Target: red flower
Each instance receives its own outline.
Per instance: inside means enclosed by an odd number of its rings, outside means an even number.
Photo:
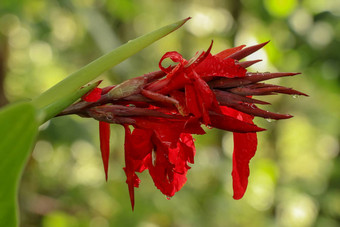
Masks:
[[[126,165],[124,169],[126,173],[132,207],[134,207],[134,187],[138,187],[140,181],[135,172],[141,172],[148,169],[151,176],[156,186],[164,194],[171,197],[182,188],[186,181],[186,174],[189,167],[187,162],[194,163],[195,149],[193,139],[190,133],[183,132],[191,129],[185,129],[185,125],[186,121],[182,120],[167,120],[156,118],[141,118],[136,120],[132,133],[129,127],[125,124],[125,161]]]
[[[263,47],[266,43],[245,48],[241,46],[225,50],[215,55],[210,54],[212,44],[206,52],[197,53],[193,59],[185,60],[178,52],[168,52],[161,59],[159,63],[160,71],[151,73],[126,81],[120,85],[104,88],[100,93],[97,88],[85,96],[81,102],[77,103],[63,111],[61,115],[76,114],[86,117],[92,117],[100,122],[100,142],[105,173],[107,178],[109,151],[109,124],[114,123],[123,125],[125,129],[125,170],[132,208],[134,208],[134,188],[139,186],[140,180],[136,173],[148,170],[157,188],[168,197],[172,196],[183,187],[187,179],[186,174],[190,168],[188,163],[194,163],[195,149],[192,134],[204,134],[201,124],[233,132],[234,139],[233,166],[232,175],[233,181],[234,199],[242,198],[247,188],[249,173],[249,163],[257,148],[257,139],[256,132],[264,130],[253,123],[254,116],[275,119],[285,119],[293,116],[273,113],[258,108],[255,104],[270,104],[263,101],[251,98],[255,95],[267,95],[279,93],[301,95],[305,94],[289,88],[259,82],[272,78],[296,75],[298,73],[248,73],[246,68],[260,60],[239,62],[239,60]],[[166,58],[170,58],[176,65],[165,68],[161,64]]]

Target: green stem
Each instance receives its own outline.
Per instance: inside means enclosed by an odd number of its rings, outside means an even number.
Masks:
[[[118,64],[151,44],[156,41],[172,32],[182,26],[189,18],[185,19],[177,22],[166,26],[147,34],[130,41],[123,45],[106,54],[85,66],[76,72],[70,75],[65,79],[60,82],[33,100],[33,104],[39,109],[43,108],[53,103],[58,101],[61,97],[68,96],[73,93],[82,86],[87,83],[94,79],[107,70]]]
[[[40,124],[41,124],[52,118],[69,106],[76,101],[81,97],[99,85],[100,82],[97,82],[82,88],[68,96],[64,96],[53,103],[44,107],[45,108],[40,109],[38,115],[38,120]]]

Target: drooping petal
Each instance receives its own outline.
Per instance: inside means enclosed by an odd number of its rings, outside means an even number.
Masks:
[[[233,133],[234,139],[233,164],[232,176],[233,180],[233,189],[234,193],[233,198],[236,199],[241,199],[245,192],[248,184],[249,170],[249,163],[251,159],[255,154],[257,147],[257,137],[256,133]],[[253,117],[249,115],[233,109],[225,107],[223,109],[224,113],[228,113],[229,115],[234,117],[241,121],[246,123],[253,124]]]
[[[145,159],[147,155],[151,154],[153,147],[153,145],[151,141],[151,137],[153,133],[153,130],[135,128],[132,133],[128,136],[129,146],[131,146],[131,151],[128,152],[131,159],[134,160],[135,166],[134,170],[141,172],[147,167],[143,166],[137,168],[136,164],[140,165],[144,165],[144,163],[140,164],[136,162],[141,162]]]
[[[125,151],[125,167],[123,168],[125,172],[127,178],[126,182],[128,186],[129,193],[132,210],[134,210],[134,205],[135,201],[134,194],[134,188],[139,186],[140,180],[136,174],[135,175],[135,170],[134,161],[132,155],[134,151],[134,143],[131,131],[128,125],[124,125],[125,133],[125,141],[124,145]]]
[[[241,199],[246,191],[248,183],[249,171],[249,162],[255,154],[257,147],[257,137],[256,133],[233,133],[234,139],[233,165],[232,175],[233,181],[233,189],[234,193],[233,198],[236,199]]]
[[[193,140],[190,134],[181,134],[180,139],[177,143],[177,146],[172,148],[163,143],[160,140],[154,141],[155,147],[154,155],[156,160],[152,161],[149,161],[149,172],[154,182],[156,187],[166,196],[171,197],[178,191],[182,188],[186,181],[187,180],[186,175],[187,172],[190,168],[187,163],[192,162],[195,154],[195,150]]]
[[[110,124],[106,122],[99,121],[99,130],[100,142],[100,146],[102,158],[105,174],[106,182],[108,178],[108,166],[110,150]]]

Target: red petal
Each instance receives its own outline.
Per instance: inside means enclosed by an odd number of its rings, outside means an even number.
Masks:
[[[172,197],[175,193],[181,189],[187,180],[186,175],[188,169],[190,169],[186,162],[193,162],[193,158],[195,151],[192,138],[190,134],[183,134],[180,136],[182,140],[178,140],[176,147],[170,148],[160,141],[154,141],[156,149],[155,152],[156,157],[154,163],[149,159],[149,172],[152,177],[156,187],[164,194],[169,197]]]
[[[86,101],[87,102],[94,102],[98,101],[101,97],[102,89],[95,87],[97,88],[95,88],[89,92],[85,94],[82,98],[82,100]]]
[[[123,168],[125,172],[127,178],[126,182],[128,185],[128,187],[130,199],[132,210],[134,210],[134,201],[135,203],[134,196],[134,187],[138,187],[140,182],[140,181],[136,174],[135,173],[133,162],[131,155],[134,151],[133,142],[131,134],[131,132],[128,125],[124,125],[125,131],[125,141],[124,145],[125,151],[125,168]]]
[[[188,116],[190,112],[189,111],[186,104],[186,100],[185,93],[177,90],[173,90],[170,94],[170,96],[178,101],[178,104],[176,106],[179,112],[182,116]]]
[[[213,55],[221,59],[224,59],[228,57],[234,53],[243,49],[246,45],[241,45],[241,46],[230,48],[223,51],[215,55]]]
[[[229,131],[242,133],[263,131],[265,129],[260,128],[252,123],[248,123],[240,120],[231,116],[210,112],[210,116],[211,122],[210,126],[220,129]]]
[[[107,182],[108,176],[108,165],[110,150],[110,125],[109,123],[100,121],[99,123],[99,127],[100,145],[101,153],[103,162],[106,180]]]
[[[200,118],[202,115],[200,107],[198,98],[196,94],[196,90],[193,84],[186,84],[185,87],[185,91],[186,105],[190,113],[194,115],[195,117]]]
[[[150,118],[143,117],[145,118],[133,118],[137,121],[135,125],[137,128],[144,129],[152,130],[154,133],[154,135],[157,139],[159,141],[163,144],[167,146],[174,147],[176,147],[177,142],[180,135],[183,131],[187,120],[185,119],[176,120],[172,119],[155,118],[149,117]]]
[[[125,131],[125,142],[124,146],[125,148],[125,166],[124,170],[127,178],[126,182],[128,185],[129,193],[132,209],[134,209],[134,188],[139,186],[140,180],[136,174],[136,172],[141,172],[148,168],[147,163],[152,152],[153,146],[151,138],[154,134],[152,130],[146,129],[141,129],[135,128],[131,134],[130,129],[128,125],[124,125]]]
[[[249,163],[251,159],[255,154],[257,147],[257,137],[256,133],[234,133],[234,141],[233,164],[233,168],[232,172],[233,182],[233,188],[234,192],[233,199],[241,199],[245,192],[248,184],[249,170]],[[250,124],[253,124],[253,117],[247,114],[229,108],[229,114],[237,119]]]
[[[145,159],[146,156],[152,152],[153,146],[151,142],[151,137],[153,133],[152,130],[148,130],[135,128],[130,136],[129,141],[130,146],[134,147],[133,148],[129,154],[132,159],[136,161]]]
[[[213,40],[212,40],[210,45],[208,49],[206,50],[208,51],[204,51],[198,56],[196,56],[200,53],[198,52],[194,58],[190,59],[188,64],[184,67],[193,69],[195,68],[201,63],[209,56],[211,56],[210,52],[212,48],[213,42]]]
[[[256,133],[234,133],[234,141],[233,164],[233,169],[232,173],[233,181],[233,188],[234,192],[233,199],[241,199],[245,192],[248,184],[249,170],[249,162],[255,154],[257,147],[257,137]]]
[[[166,73],[170,73],[171,71],[171,67],[164,68],[162,65],[162,63],[166,58],[170,58],[173,62],[177,62],[181,64],[182,65],[186,63],[187,62],[182,56],[182,55],[175,51],[171,51],[173,52],[168,52],[163,55],[159,62],[159,67],[162,71]]]
[[[202,77],[207,77],[216,76],[232,78],[237,77],[244,77],[246,74],[246,69],[237,64],[235,64],[235,60],[230,58],[222,59],[219,58],[215,56],[209,55],[205,60],[204,62],[203,62],[195,68],[195,71]]]

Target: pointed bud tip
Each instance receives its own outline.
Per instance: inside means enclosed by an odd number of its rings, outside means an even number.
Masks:
[[[278,116],[271,118],[267,118],[269,119],[278,120],[282,120],[289,119],[293,117],[293,115],[287,114],[277,114]]]
[[[300,72],[292,72],[288,74],[291,76],[293,76],[303,74]]]
[[[192,19],[192,17],[188,17],[184,19],[179,22],[181,23],[179,27],[186,23],[188,20]]]
[[[262,42],[263,46],[264,46],[270,42],[270,40],[267,41],[263,43]]]
[[[264,131],[268,130],[263,128],[258,127],[258,132]]]

